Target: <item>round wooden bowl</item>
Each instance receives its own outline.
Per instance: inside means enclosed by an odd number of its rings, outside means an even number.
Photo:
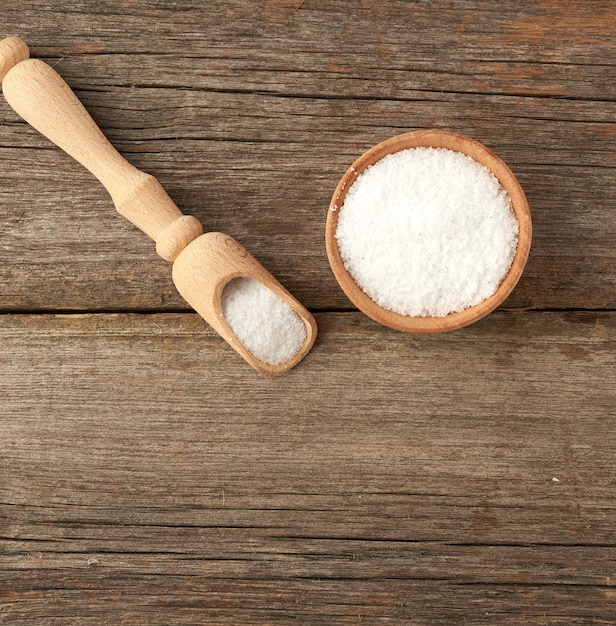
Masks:
[[[525,195],[515,176],[503,161],[483,145],[463,135],[435,130],[426,130],[406,133],[392,137],[374,146],[355,161],[341,179],[332,197],[326,223],[326,245],[329,261],[334,274],[341,287],[350,300],[363,312],[372,319],[388,327],[407,332],[426,333],[444,332],[460,328],[475,322],[492,311],[502,303],[512,291],[522,274],[529,254],[532,235],[531,215]],[[344,265],[339,252],[335,236],[340,211],[344,204],[346,193],[360,173],[385,156],[404,149],[417,147],[444,148],[465,154],[486,167],[494,174],[511,199],[513,210],[519,224],[518,243],[512,266],[495,293],[483,301],[462,311],[439,317],[421,317],[402,315],[379,306],[358,286]]]

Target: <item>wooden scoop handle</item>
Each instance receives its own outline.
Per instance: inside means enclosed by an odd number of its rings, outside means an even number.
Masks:
[[[27,45],[18,38],[13,37],[0,41],[0,77],[5,98],[13,109],[27,122],[89,170],[104,186],[110,194],[118,212],[157,242],[157,251],[164,258],[173,261],[182,249],[203,232],[201,224],[193,217],[183,215],[155,178],[139,170],[126,161],[110,143],[65,81],[47,64],[37,59],[30,59]]]

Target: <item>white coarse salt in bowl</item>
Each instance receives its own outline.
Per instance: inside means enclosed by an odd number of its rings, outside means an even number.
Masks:
[[[398,135],[376,145],[358,159],[345,173],[332,198],[326,224],[326,247],[332,270],[344,292],[361,311],[382,325],[408,332],[443,332],[471,324],[489,313],[502,303],[518,282],[528,258],[532,229],[529,207],[520,184],[504,162],[483,145],[465,136],[429,129]]]

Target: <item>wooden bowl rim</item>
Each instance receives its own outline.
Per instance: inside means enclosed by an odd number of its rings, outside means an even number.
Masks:
[[[482,144],[466,136],[455,133],[437,130],[420,130],[393,136],[375,145],[359,157],[347,170],[339,182],[330,202],[326,223],[326,250],[333,273],[345,294],[362,312],[382,325],[405,332],[430,333],[451,331],[474,323],[498,307],[509,295],[520,279],[529,255],[532,236],[532,226],[530,210],[525,194],[516,177],[505,163],[494,153]],[[385,156],[406,149],[416,147],[446,148],[469,156],[489,169],[496,177],[511,199],[514,212],[519,225],[518,241],[515,256],[509,271],[494,294],[483,301],[462,311],[439,317],[423,317],[403,315],[383,308],[362,291],[345,267],[339,252],[335,236],[339,213],[348,190],[360,173]]]

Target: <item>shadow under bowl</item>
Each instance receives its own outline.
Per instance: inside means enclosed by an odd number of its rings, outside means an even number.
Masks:
[[[478,142],[462,135],[438,130],[423,130],[406,133],[392,137],[376,145],[359,157],[342,177],[333,195],[328,212],[326,226],[326,248],[332,271],[345,294],[363,313],[383,325],[400,331],[422,333],[432,333],[449,331],[464,327],[477,321],[495,309],[506,299],[520,279],[528,258],[532,236],[532,225],[530,211],[525,195],[517,179],[505,163],[494,153]],[[511,267],[495,293],[481,302],[461,311],[438,317],[424,317],[403,315],[381,307],[362,290],[345,267],[338,248],[336,237],[338,218],[348,190],[363,171],[387,155],[406,149],[417,147],[444,148],[467,155],[491,171],[509,196],[519,227],[517,247]]]

